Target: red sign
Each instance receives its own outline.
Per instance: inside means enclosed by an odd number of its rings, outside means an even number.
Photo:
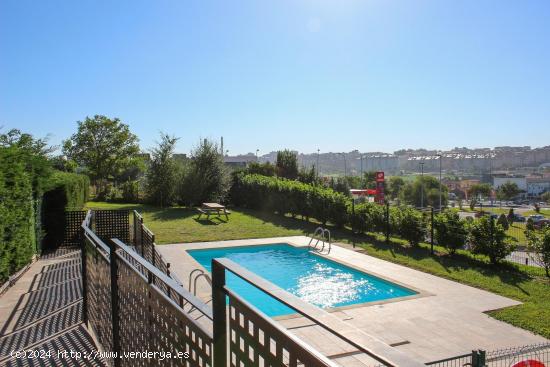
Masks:
[[[538,361],[534,360],[526,360],[513,365],[513,367],[544,367],[546,366],[542,363]]]
[[[384,182],[384,172],[376,172],[376,182]]]

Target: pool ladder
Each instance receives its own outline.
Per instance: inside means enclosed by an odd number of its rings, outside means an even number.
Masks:
[[[202,277],[208,282],[211,287],[212,285],[212,281],[208,273],[204,272],[204,270],[197,268],[192,271],[189,275],[189,279],[188,288],[191,293],[195,296],[197,296],[197,281]]]
[[[323,254],[329,254],[331,250],[331,235],[330,230],[320,227],[318,227],[314,232],[309,242],[308,247],[310,251],[314,251]],[[328,249],[325,251],[325,247]]]

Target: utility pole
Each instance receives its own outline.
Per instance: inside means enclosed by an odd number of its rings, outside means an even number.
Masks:
[[[439,210],[440,214],[442,210],[442,160],[443,156],[442,154],[438,154],[439,158]]]
[[[344,166],[345,170],[344,173],[344,177],[347,177],[347,162],[345,153],[338,153],[341,154],[343,156],[344,160]]]
[[[423,182],[424,165],[425,161],[424,163],[423,161],[419,163],[421,168],[421,207],[423,210],[424,206],[424,180]]]
[[[318,149],[317,152],[317,180],[319,177],[319,163],[320,149]]]
[[[258,162],[258,157],[259,149],[256,149],[256,162]]]

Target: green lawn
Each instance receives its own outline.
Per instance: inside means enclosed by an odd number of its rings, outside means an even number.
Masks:
[[[427,243],[415,248],[408,247],[402,240],[392,239],[390,244],[386,244],[382,235],[356,236],[347,229],[332,229],[333,241],[351,243],[366,249],[369,255],[473,286],[524,302],[522,305],[494,311],[488,313],[493,317],[550,338],[550,281],[544,277],[543,269],[536,269],[520,265],[506,264],[495,266],[489,265],[486,257],[473,255],[465,251],[461,251],[453,256],[449,256],[444,249],[436,246],[436,255],[431,255]],[[314,231],[316,224],[296,219],[240,209],[232,209],[229,222],[217,222],[195,221],[195,211],[184,208],[174,208],[162,209],[141,205],[94,203],[88,203],[88,207],[115,209],[121,208],[136,209],[143,214],[145,223],[156,235],[159,243],[174,243],[283,236],[307,234]]]
[[[143,215],[145,225],[155,234],[157,244],[183,243],[213,241],[252,238],[262,238],[295,235],[303,235],[315,231],[315,225],[271,214],[261,214],[240,209],[238,211],[230,210],[229,221],[214,219],[207,221],[202,219],[198,222],[196,210],[182,207],[174,207],[162,209],[151,206],[139,204],[125,204],[98,202],[87,202],[87,208],[108,209],[135,209]]]

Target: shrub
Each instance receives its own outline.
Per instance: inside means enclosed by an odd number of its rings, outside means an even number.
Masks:
[[[426,238],[426,223],[421,212],[409,207],[401,207],[394,210],[390,211],[390,221],[392,225],[392,232],[397,234],[404,239],[405,239],[413,246],[417,245]]]
[[[503,227],[506,232],[508,230],[510,226],[507,218],[505,214],[502,213],[498,218],[497,223]],[[513,216],[512,217],[513,219]]]
[[[135,203],[139,202],[140,198],[139,197],[139,181],[133,181],[129,180],[129,181],[124,182],[120,187],[122,194],[122,199],[124,202]]]
[[[528,240],[528,246],[529,250],[533,252],[540,264],[544,267],[545,271],[547,277],[550,277],[550,227],[547,226],[540,231],[527,231],[526,235]]]
[[[515,247],[509,243],[504,227],[497,223],[495,224],[493,220],[482,216],[479,220],[472,222],[470,234],[470,240],[472,244],[473,253],[483,254],[489,257],[491,263],[495,264],[499,262],[512,252]]]
[[[456,250],[464,247],[467,240],[467,226],[465,220],[461,220],[457,212],[453,211],[446,211],[440,214],[439,214],[434,217],[434,239],[439,245],[443,246],[448,250],[450,254],[454,254]]]
[[[349,219],[352,227],[357,233],[374,232],[382,232],[386,230],[385,217],[385,208],[379,204],[369,203],[356,204],[354,212],[349,207]]]
[[[528,218],[526,222],[526,230],[529,231],[535,230],[534,223],[533,219],[532,218]]]

